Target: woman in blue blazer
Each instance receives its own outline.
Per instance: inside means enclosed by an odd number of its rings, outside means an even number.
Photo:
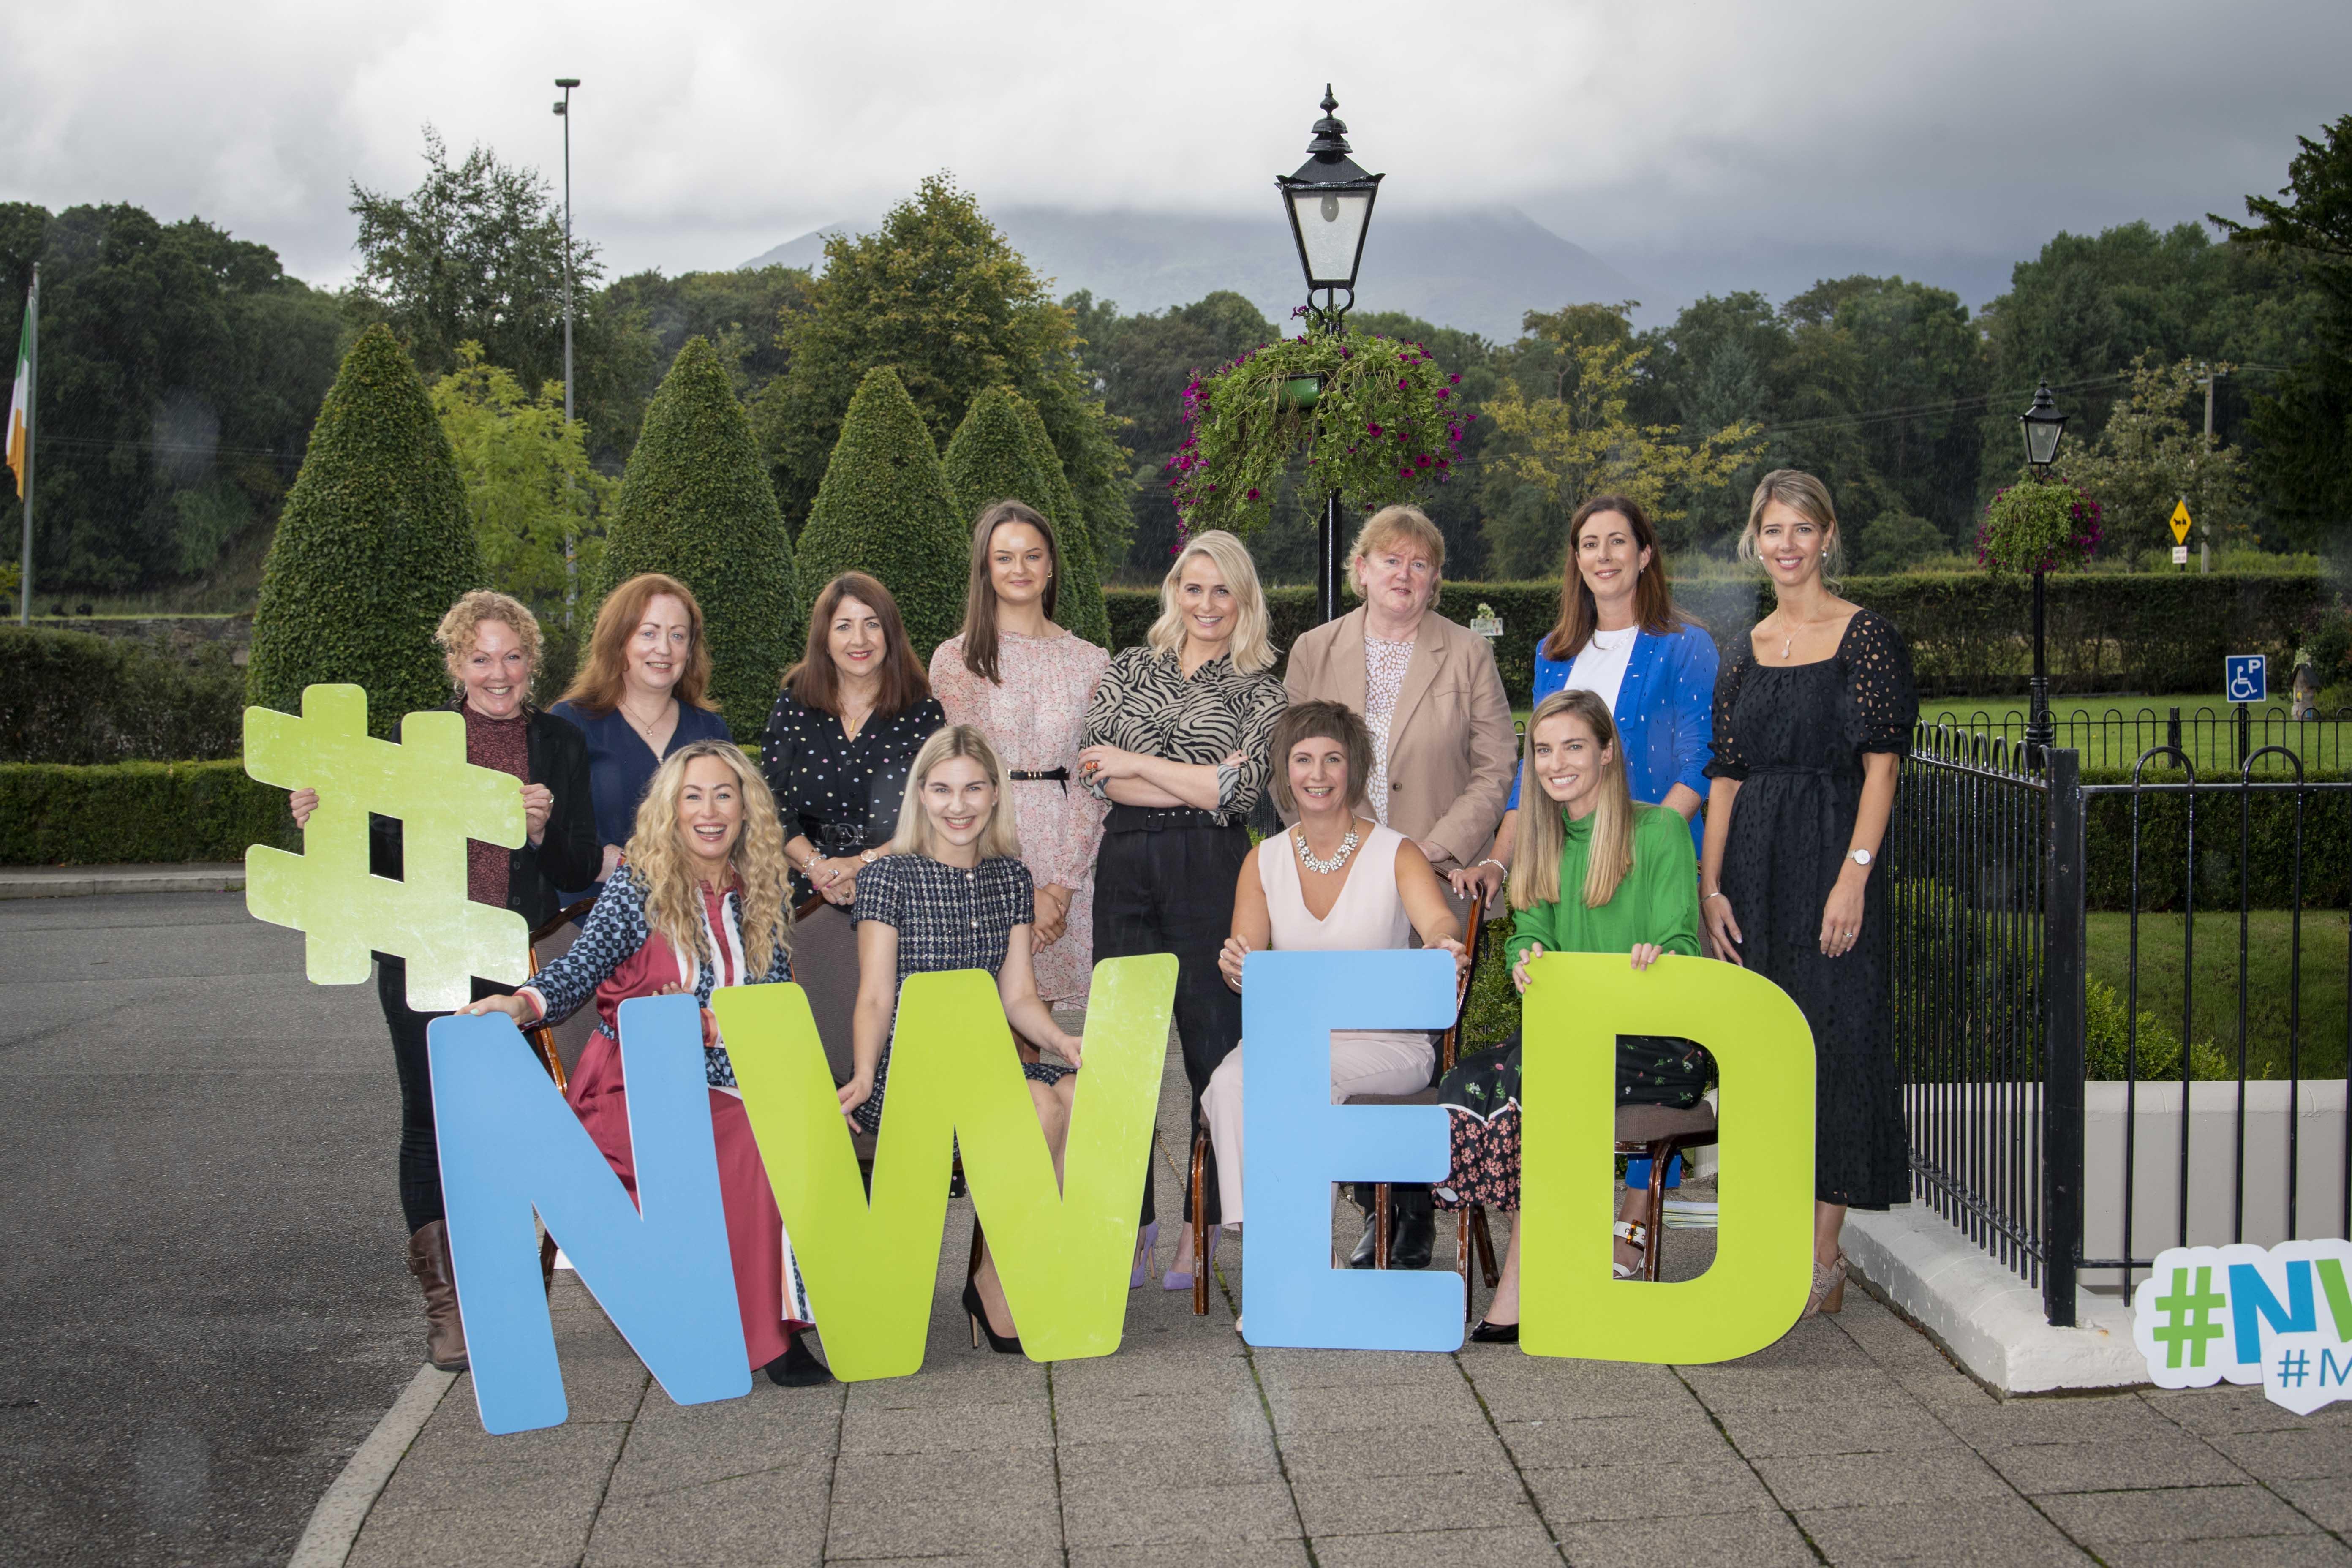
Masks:
[[[1627,497],[1603,494],[1586,500],[1570,518],[1559,622],[1538,647],[1530,703],[1570,687],[1593,691],[1609,702],[1622,747],[1632,797],[1675,809],[1689,824],[1696,850],[1705,831],[1698,816],[1710,784],[1704,771],[1712,755],[1712,701],[1719,666],[1718,649],[1705,628],[1675,613],[1656,534],[1639,503]],[[1492,909],[1515,848],[1519,788],[1516,782],[1493,846],[1478,866],[1451,874],[1458,893],[1483,885]],[[1646,1186],[1650,1169],[1645,1159],[1629,1163],[1627,1183]],[[1634,1264],[1633,1243],[1619,1241],[1619,1262]],[[1679,1185],[1680,1156],[1669,1169],[1668,1186]]]

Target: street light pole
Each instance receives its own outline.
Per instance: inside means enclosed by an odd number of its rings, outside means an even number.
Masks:
[[[2046,667],[2046,574],[2043,563],[2036,561],[2032,575],[2032,600],[2033,654],[2029,689],[2029,717],[2026,733],[2028,758],[2045,757],[2054,740],[2054,723],[2049,709],[2049,684]],[[2027,445],[2028,463],[2037,482],[2046,482],[2067,418],[2057,410],[2046,381],[2039,384],[2030,407],[2019,416]]]
[[[570,174],[569,101],[572,90],[580,85],[580,79],[563,78],[554,83],[565,95],[553,105],[553,112],[563,121],[564,288],[563,298],[563,374],[565,433],[568,440],[574,419],[572,210]],[[566,594],[565,615],[567,628],[571,626],[577,599],[577,570],[572,479],[567,468],[565,543]]]

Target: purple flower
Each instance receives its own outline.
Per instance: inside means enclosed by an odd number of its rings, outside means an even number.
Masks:
[[[1367,423],[1367,431],[1371,437],[1378,437],[1383,434],[1381,426],[1376,423]]]
[[[1461,376],[1459,373],[1454,373],[1449,376],[1449,385],[1458,385],[1461,380]]]
[[[1442,388],[1435,391],[1434,395],[1435,399],[1442,401],[1445,400],[1451,395],[1447,390]]]
[[[1255,501],[1260,499],[1260,489],[1252,487],[1246,493],[1246,500]]]

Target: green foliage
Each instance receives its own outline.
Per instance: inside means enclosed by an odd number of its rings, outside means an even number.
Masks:
[[[667,573],[688,585],[702,608],[712,659],[711,695],[740,743],[754,742],[764,725],[783,668],[799,648],[793,552],[744,412],[734,397],[724,365],[706,340],[687,342],[646,410],[645,426],[625,472],[605,548],[602,591],[645,571]]]
[[[2085,1078],[2094,1081],[2114,1081],[2135,1076],[2141,1083],[2179,1079],[2181,1046],[2179,1032],[2144,1006],[2137,1014],[2136,1032],[2131,1027],[2131,1015],[2124,997],[2111,985],[2095,977],[2085,981]],[[2190,1076],[2200,1082],[2235,1079],[2235,1065],[2210,1039],[2200,1039],[2190,1052]]]
[[[448,698],[448,679],[432,634],[455,598],[487,581],[454,456],[415,367],[387,328],[378,325],[361,334],[328,392],[264,568],[247,681],[250,702],[297,712],[304,687],[316,682],[351,682],[367,690],[373,731],[388,736],[406,711],[438,705]]]
[[[2340,790],[2305,798],[2298,847],[2296,798],[2288,791],[2239,791],[2237,768],[2200,773],[2200,781],[2217,786],[2196,795],[2192,846],[2189,796],[2178,793],[2139,795],[2138,908],[2144,910],[2180,910],[2192,892],[2199,911],[2227,910],[2215,918],[2233,924],[2241,889],[2241,832],[2247,837],[2242,866],[2247,902],[2255,909],[2292,907],[2299,872],[2305,909],[2341,910],[2352,894],[2352,823],[2347,823],[2346,794]],[[2128,793],[2095,795],[2086,803],[2088,908],[2125,911],[2134,907],[2131,844],[2134,796]],[[2085,784],[2130,784],[2132,769],[2084,769]],[[2151,766],[2142,776],[2145,783],[2180,783],[2181,773]],[[2306,783],[2347,778],[2341,769],[2311,768],[2305,771]],[[2284,783],[2291,772],[2257,769],[2257,778]]]
[[[42,284],[35,584],[38,593],[127,593],[206,570],[275,518],[344,342],[345,326],[334,299],[284,275],[275,253],[194,218],[165,226],[134,205],[81,206],[53,216],[26,203],[0,204],[0,350],[13,372],[26,287],[37,262]],[[22,512],[12,483],[0,483],[0,534],[14,557]]]
[[[739,399],[749,402],[788,367],[789,357],[776,339],[779,324],[788,313],[806,307],[811,279],[805,269],[772,266],[755,268],[688,272],[669,279],[655,269],[618,279],[604,291],[605,305],[621,319],[640,322],[649,334],[653,352],[646,365],[647,376],[635,395],[638,402],[647,401],[688,338],[706,338],[728,369]]]
[[[2168,521],[2178,501],[2185,500],[2203,538],[2215,543],[2246,538],[2245,482],[2239,450],[2206,438],[2201,430],[2201,396],[2199,364],[2187,359],[2168,366],[2141,359],[2129,371],[2127,396],[2116,401],[2095,444],[2070,444],[2053,466],[2054,476],[2098,500],[2109,536],[2127,547],[2173,544]],[[2236,367],[2224,363],[2210,365],[2210,374],[2225,376]]]
[[[253,843],[299,850],[299,835],[286,808],[286,792],[248,778],[239,760],[204,762],[128,762],[95,767],[29,763],[0,764],[0,864],[20,866],[238,861]]]
[[[1903,573],[1927,558],[1945,552],[1948,542],[1940,531],[1922,518],[1900,511],[1886,511],[1862,527],[1856,533],[1857,566],[1874,575]]]
[[[940,175],[929,177],[869,236],[829,237],[824,274],[809,286],[806,305],[788,310],[778,340],[791,364],[759,400],[757,421],[786,515],[796,523],[811,514],[855,396],[874,368],[893,369],[938,451],[960,424],[972,398],[990,386],[1009,386],[1037,407],[1076,491],[1097,544],[1116,556],[1126,539],[1125,463],[1092,385],[1080,372],[1071,312],[1050,299],[1044,283],[982,215],[976,199]]]
[[[1032,463],[1045,477],[1054,498],[1045,513],[1055,522],[1064,557],[1065,582],[1056,605],[1062,624],[1098,646],[1108,646],[1109,626],[1104,603],[1099,566],[1087,519],[1037,410],[1024,402],[1018,405]]]
[[[1035,412],[1007,388],[992,388],[976,396],[949,447],[942,470],[959,517],[974,521],[992,501],[1020,500],[1044,514],[1054,523],[1063,559],[1056,586],[1056,621],[1098,645],[1109,634],[1084,518]]]
[[[853,400],[799,543],[801,589],[796,624],[805,626],[810,607],[824,584],[845,570],[868,572],[891,590],[919,656],[923,658],[961,626],[969,562],[969,525],[961,521],[930,437],[919,411],[894,372],[881,367],[868,373]]]
[[[2095,552],[2103,535],[2099,504],[2071,485],[2029,481],[2005,488],[1993,498],[1977,540],[1978,552],[1988,571],[1996,576],[2081,569]]]
[[[584,445],[585,426],[563,419],[561,385],[549,383],[533,399],[509,371],[482,362],[480,345],[469,342],[459,346],[460,368],[434,384],[430,395],[460,470],[468,509],[492,585],[534,605],[546,619],[568,619],[567,591],[595,579],[604,544],[599,521],[617,485],[590,465]]]
[[[88,764],[131,759],[175,760],[233,757],[241,746],[245,680],[224,645],[211,645],[194,663],[164,655],[142,641],[46,628],[26,629],[0,626],[0,762]]]

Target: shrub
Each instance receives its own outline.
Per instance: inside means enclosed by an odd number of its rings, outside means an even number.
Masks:
[[[628,464],[604,553],[602,591],[641,573],[660,571],[691,588],[703,611],[712,658],[711,693],[739,742],[756,742],[772,705],[782,669],[800,647],[793,548],[746,416],[735,399],[726,367],[706,339],[688,340],[648,405],[642,431]]]
[[[935,447],[919,411],[894,372],[884,366],[867,372],[850,405],[799,544],[798,623],[804,626],[809,608],[824,584],[845,570],[866,571],[889,587],[920,659],[960,628],[968,571],[970,520],[961,524]]]
[[[412,362],[381,322],[363,332],[349,353],[321,406],[299,474],[288,496],[263,572],[247,681],[252,703],[297,712],[303,689],[316,682],[350,682],[368,691],[371,731],[387,738],[404,713],[446,702],[450,686],[432,633],[455,598],[488,581],[452,451]]]
[[[223,644],[206,647],[193,664],[160,652],[145,642],[67,631],[0,627],[0,762],[89,764],[138,758],[161,760],[234,757],[241,747],[246,679]]]
[[[2298,865],[2304,909],[2342,909],[2352,895],[2352,797],[2339,790],[2307,795],[2303,798],[2301,855],[2296,854],[2296,798],[2290,791],[2242,792],[2234,769],[2196,794],[2194,857],[2189,833],[2189,796],[2170,793],[2140,795],[2138,907],[2145,911],[2182,909],[2192,881],[2198,909],[2235,910],[2240,901],[2241,831],[2246,836],[2245,889],[2249,908],[2284,909],[2294,905]],[[2126,910],[2133,907],[2132,795],[2120,793],[2093,796],[2086,802],[2087,904],[2091,910]],[[2084,769],[2084,784],[2130,784],[2130,769]],[[2342,781],[2348,776],[2343,770],[2306,768],[2305,782]],[[2147,783],[2180,782],[2180,773],[2151,768],[2144,776]],[[2283,774],[2261,772],[2263,782],[2279,782]]]
[[[1892,510],[1883,513],[1859,530],[1856,539],[1860,566],[1875,574],[1905,572],[1927,558],[1947,552],[1950,547],[1943,533],[1925,519]]]
[[[1056,603],[1060,623],[1087,639],[1108,647],[1110,634],[1100,574],[1100,556],[1080,501],[1038,409],[1024,401],[1019,405],[1033,460],[1045,475],[1053,493],[1052,504],[1045,510],[1055,524],[1064,556],[1065,583]]]
[[[2095,1081],[2125,1080],[2127,1064],[2141,1083],[2179,1079],[2181,1041],[2178,1032],[2147,1008],[2138,1012],[2136,1040],[2127,1039],[2128,1010],[2122,995],[2107,983],[2093,977],[2085,981],[2085,1079]],[[2191,1078],[2203,1082],[2235,1079],[2235,1066],[2210,1040],[2200,1040],[2190,1049]],[[2127,1043],[2131,1046],[2129,1062],[2126,1058]]]
[[[242,860],[247,846],[257,843],[299,850],[299,837],[286,808],[286,791],[252,781],[237,760],[186,763],[131,762],[106,765],[0,764],[0,865],[92,864]]]

